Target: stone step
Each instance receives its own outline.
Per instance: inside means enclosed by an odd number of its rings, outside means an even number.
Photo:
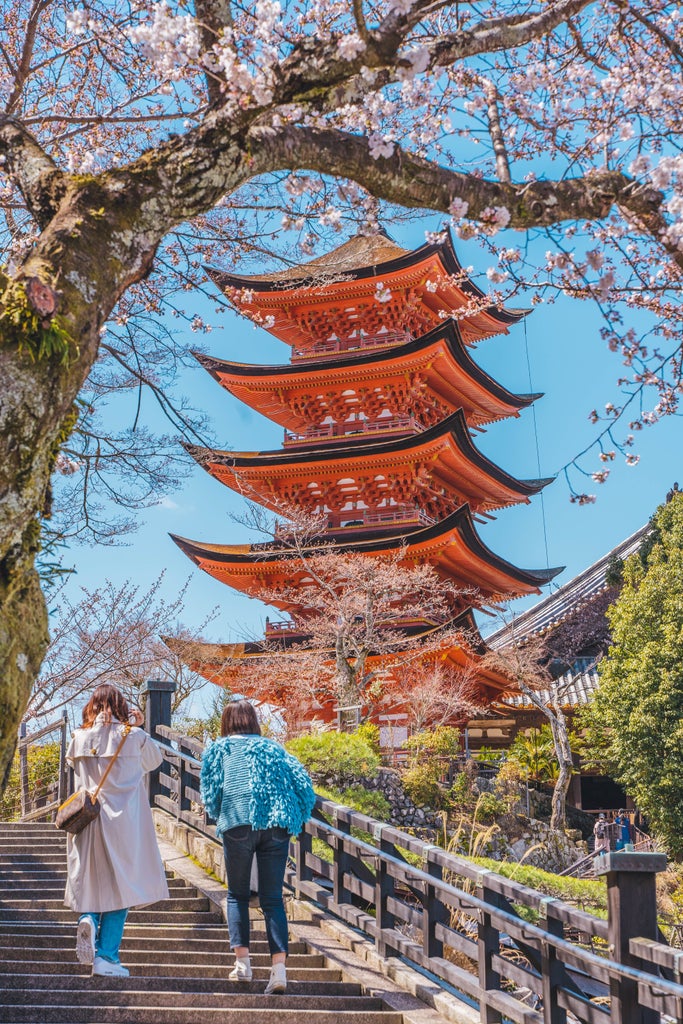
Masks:
[[[124,938],[178,941],[197,940],[210,940],[227,936],[227,925],[223,922],[215,923],[168,926],[163,929],[155,928],[148,925],[129,923],[130,919],[126,922]],[[34,923],[20,922],[15,925],[0,923],[0,936],[32,936],[37,944],[43,936],[53,937],[58,936],[64,937],[67,942],[72,940],[77,920],[76,914],[72,914],[69,923],[52,923],[41,920]],[[265,941],[265,930],[262,922],[251,925],[251,936],[253,941]]]
[[[48,853],[57,848],[67,850],[67,837],[61,837],[56,829],[51,836],[31,836],[31,834],[24,836],[14,836],[8,837],[0,834],[0,855],[18,848],[43,853]]]
[[[4,1024],[160,1024],[160,1012],[158,1007],[147,1007],[136,1005],[102,1007],[87,1005],[59,1007],[48,1004],[7,1007]],[[278,1024],[335,1024],[339,1021],[347,1021],[351,1024],[402,1024],[402,1017],[399,1013],[367,1010],[354,1011],[351,1004],[348,1011],[287,1009],[285,1002],[277,1011]],[[196,1005],[192,1008],[174,1008],[164,1010],[161,1018],[165,1024],[225,1024],[226,1008],[219,1006],[205,1006],[200,999],[201,1005]],[[245,1008],[234,1011],[240,1024],[265,1024],[273,1015],[268,1008]]]
[[[1,988],[6,991],[17,990],[45,990],[71,993],[71,999],[82,990],[115,992],[140,989],[142,982],[139,976],[124,978],[93,977],[89,975],[47,975],[26,973],[8,975],[1,978]],[[180,978],[159,976],[145,979],[144,989],[160,992],[173,991],[199,993],[262,993],[264,985],[258,980],[247,983],[240,983],[229,980],[227,976],[195,977]],[[288,994],[310,995],[317,994],[350,998],[363,994],[359,983],[330,980],[326,980],[329,975],[340,974],[336,970],[327,969],[316,973],[316,980],[295,980],[295,972],[288,971]]]
[[[6,973],[10,965],[24,964],[27,970],[29,964],[58,963],[75,964],[75,943],[69,948],[56,949],[36,947],[24,949],[11,948],[4,951],[3,961],[0,965],[0,972]],[[185,954],[173,951],[154,950],[153,965],[170,967],[195,965],[199,967],[212,966],[228,968],[233,966],[234,958],[231,953],[212,953],[204,951],[189,951]],[[291,954],[287,959],[288,966],[306,968],[324,968],[324,956],[315,953]],[[127,958],[126,966],[147,965],[152,959],[150,950],[129,950]],[[270,967],[270,957],[267,952],[251,954],[252,967]]]
[[[48,903],[56,902],[62,904],[65,890],[65,882],[45,880],[39,888],[35,882],[30,885],[17,883],[8,886],[0,884],[0,902],[6,902],[10,903],[17,900],[30,901],[32,905],[37,901]],[[169,891],[171,900],[205,900],[205,897],[201,897],[196,889],[185,885],[180,882],[169,882]]]
[[[150,905],[146,909],[150,911],[158,911],[166,913],[173,912],[183,912],[197,913],[211,910],[211,904],[207,897],[188,897],[169,898]],[[38,904],[47,911],[59,908],[63,903],[63,894],[53,899],[41,898],[35,899],[23,898],[23,892],[20,898],[12,898],[3,900],[3,916],[6,911],[19,911],[34,910]]]
[[[231,953],[227,929],[211,938],[179,938],[173,939],[163,935],[157,935],[152,938],[136,938],[124,933],[121,950],[142,951],[163,950],[195,953],[204,951],[212,953]],[[21,949],[37,948],[38,942],[41,949],[47,950],[66,949],[73,951],[75,942],[75,929],[70,929],[67,933],[58,935],[42,935],[38,938],[32,935],[11,933],[0,934],[0,951],[10,948]],[[250,947],[252,955],[269,952],[267,940],[251,940]],[[291,941],[289,945],[289,954],[303,955],[308,951],[304,942]]]
[[[12,975],[16,972],[26,974],[90,976],[90,968],[78,963],[73,952],[71,961],[64,960],[36,961],[21,960],[9,961],[4,958],[0,963],[0,986],[6,987],[6,975]],[[201,978],[216,979],[215,969],[200,961],[195,964],[170,965],[151,963],[133,965],[130,975],[136,978]],[[301,981],[312,981],[322,979],[328,981],[341,981],[341,971],[319,965],[303,964],[299,966],[296,961],[304,958],[288,958],[287,970],[288,978]],[[256,981],[267,981],[270,973],[270,958],[265,966],[253,966],[253,974]],[[225,975],[226,980],[228,972],[226,968]],[[35,970],[39,964],[40,971]]]
[[[381,998],[366,996],[342,996],[290,993],[266,997],[262,982],[258,991],[243,992],[236,989],[229,993],[165,992],[150,991],[139,987],[117,992],[117,1006],[143,1006],[193,1008],[200,1002],[202,1007],[232,1009],[256,1008],[278,1012],[282,1009],[316,1009],[344,1011],[349,1009],[378,1011],[382,1009]],[[107,1006],[111,1000],[112,990],[91,991],[85,985],[78,991],[51,991],[49,1001],[52,1006]],[[45,991],[15,989],[0,989],[0,1006],[18,1006],[45,1005]]]
[[[66,859],[66,853],[52,851],[48,854],[37,856],[31,852],[26,851],[6,854],[2,856],[3,865],[11,867],[14,866],[23,866],[40,865],[41,867],[52,866],[60,867],[65,869]]]
[[[206,912],[178,911],[174,912],[154,911],[145,910],[131,910],[128,920],[132,923],[154,923],[158,925],[171,926],[178,924],[197,924],[222,923],[222,918],[218,913]],[[77,917],[73,911],[66,909],[41,909],[34,906],[32,910],[11,910],[2,908],[2,923],[35,923],[56,922],[75,923]]]

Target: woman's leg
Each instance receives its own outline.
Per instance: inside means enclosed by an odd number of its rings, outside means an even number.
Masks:
[[[289,848],[289,833],[285,830],[278,827],[259,831],[256,846],[256,853],[258,869],[258,889],[259,901],[263,912],[273,968],[266,990],[267,994],[284,992],[286,988],[285,961],[288,950],[288,929],[283,897],[283,883]]]
[[[238,980],[251,980],[251,970],[248,965],[250,928],[249,921],[250,878],[254,849],[254,834],[250,825],[240,825],[223,833],[223,841],[228,891],[227,896],[227,912],[230,943],[238,961],[242,961],[244,965],[240,971]]]
[[[128,909],[124,908],[119,910],[104,912],[100,915],[100,924],[96,942],[96,956],[114,964],[120,963],[119,952],[124,930]]]

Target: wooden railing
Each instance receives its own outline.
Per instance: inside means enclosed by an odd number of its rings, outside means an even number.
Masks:
[[[35,731],[28,733],[26,723],[21,723],[17,747],[19,760],[20,821],[30,821],[50,817],[66,797],[69,787],[68,769],[65,761],[67,726],[67,717],[65,712],[61,717],[56,719]],[[51,735],[55,737],[52,743],[59,744],[58,765],[55,772],[46,778],[32,781],[30,775],[30,759],[29,754],[31,747],[44,746],[46,738]]]
[[[403,331],[387,332],[372,335],[362,334],[357,336],[341,339],[334,339],[318,342],[309,348],[301,350],[294,348],[292,352],[292,362],[296,362],[317,359],[328,356],[334,356],[356,351],[380,348],[407,343],[412,340],[411,333]]]
[[[350,440],[362,435],[380,435],[380,439],[385,435],[410,432],[417,433],[424,429],[421,423],[412,415],[391,416],[375,420],[358,420],[351,423],[333,423],[321,427],[313,428],[303,433],[296,433],[285,430],[284,439],[284,447],[307,444],[323,440],[341,441]]]
[[[608,919],[604,920],[486,869],[417,837],[345,807],[319,798],[312,818],[291,845],[292,863],[286,881],[297,896],[314,902],[372,940],[381,956],[401,958],[479,1005],[483,1024],[507,1020],[529,1024],[565,1024],[572,1019],[588,1024],[658,1024],[662,1015],[683,1022],[683,985],[678,983],[682,954],[663,943],[657,927],[655,877],[667,865],[664,855],[651,853],[609,853],[598,859],[598,873],[607,879]],[[215,840],[215,828],[200,806],[199,782],[201,743],[180,735],[150,713],[154,702],[147,700],[148,728],[163,745],[166,760],[152,784],[153,803]]]

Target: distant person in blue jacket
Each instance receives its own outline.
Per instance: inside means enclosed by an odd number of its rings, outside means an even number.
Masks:
[[[283,887],[290,837],[299,833],[312,812],[315,798],[310,778],[301,763],[270,738],[263,737],[254,707],[246,699],[227,703],[221,718],[221,737],[204,751],[201,772],[201,793],[207,811],[216,821],[216,833],[223,841],[228,890],[227,911],[230,942],[237,960],[229,978],[239,981],[251,981],[252,975],[249,953],[249,904],[252,861],[255,855],[258,869],[258,898],[263,912],[272,964],[270,977],[265,994],[283,993],[286,989],[285,963],[288,950],[288,931],[283,899]]]

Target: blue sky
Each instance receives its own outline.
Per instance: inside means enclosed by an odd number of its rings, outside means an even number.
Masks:
[[[618,400],[615,380],[623,372],[619,358],[608,351],[599,334],[602,323],[593,305],[563,298],[552,305],[541,305],[510,333],[481,342],[472,353],[481,366],[512,391],[545,393],[532,410],[497,424],[475,439],[481,451],[513,475],[531,479],[539,475],[551,476],[594,439],[598,431],[588,420],[590,410]],[[494,552],[523,567],[567,566],[556,582],[564,583],[646,522],[675,480],[683,481],[680,456],[682,432],[680,418],[672,417],[637,433],[639,465],[628,468],[619,454],[604,485],[574,477],[575,487],[597,494],[597,504],[580,507],[569,502],[569,491],[562,475],[527,505],[499,512],[497,520],[480,527],[481,538]],[[261,633],[267,608],[232,591],[195,568],[170,539],[169,532],[216,544],[246,541],[246,530],[230,517],[243,509],[242,500],[197,467],[181,488],[154,508],[140,512],[140,529],[117,548],[74,549],[66,559],[78,570],[68,584],[73,598],[81,587],[93,588],[108,578],[117,584],[131,578],[146,588],[165,570],[164,591],[172,595],[191,577],[185,605],[184,623],[195,628],[215,606],[220,612],[205,634],[212,640],[237,640]],[[182,391],[212,416],[219,447],[247,451],[281,447],[282,430],[235,400],[198,366],[182,379]],[[208,302],[205,316],[215,327],[203,340],[209,352],[219,357],[263,363],[288,361],[290,349],[229,311],[217,318]],[[425,220],[390,231],[399,244],[414,248],[424,240]],[[457,243],[461,263],[483,270],[489,264],[476,243]],[[601,468],[596,451],[583,460],[589,471]],[[515,601],[510,607],[519,612],[539,598]],[[196,347],[198,338],[187,329],[187,348]],[[615,428],[617,439],[627,434],[627,424]],[[518,244],[520,236],[510,233],[510,244]]]

